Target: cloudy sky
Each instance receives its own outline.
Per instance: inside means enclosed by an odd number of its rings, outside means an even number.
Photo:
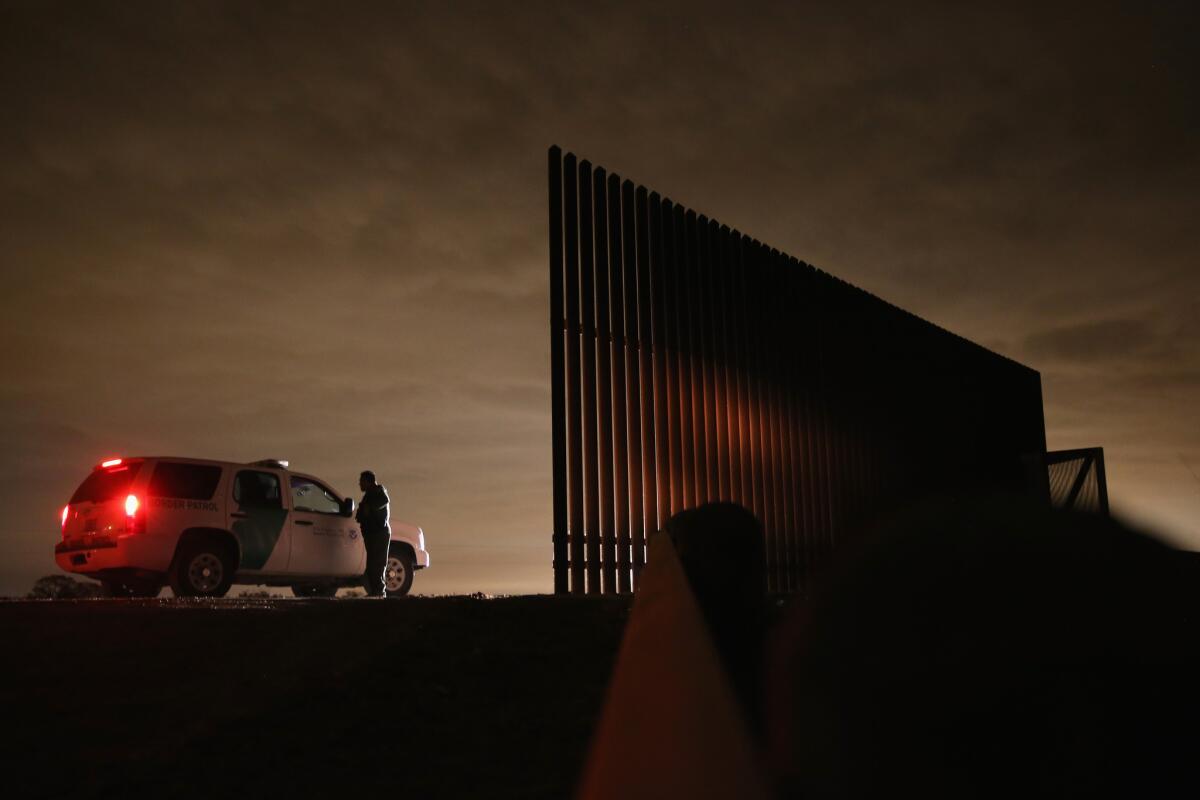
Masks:
[[[977,4],[811,3],[557,3],[3,3],[0,12],[0,238],[2,355],[0,490],[0,594],[24,593],[38,575],[53,573],[58,509],[99,458],[115,454],[174,454],[237,460],[282,457],[350,492],[360,469],[373,466],[393,494],[394,515],[424,525],[435,565],[416,582],[416,591],[548,592],[551,584],[545,148],[555,142],[1042,372],[1050,448],[1104,445],[1115,510],[1200,550],[1200,67],[1194,45],[1200,34],[1188,3]]]

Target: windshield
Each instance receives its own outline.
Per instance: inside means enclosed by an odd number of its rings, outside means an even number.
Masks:
[[[126,495],[140,464],[123,464],[113,469],[94,471],[83,481],[70,500],[70,505],[85,502],[99,503]]]

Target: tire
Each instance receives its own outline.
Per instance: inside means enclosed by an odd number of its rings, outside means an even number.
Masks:
[[[405,547],[392,545],[389,550],[385,574],[385,590],[388,596],[400,596],[407,595],[412,587],[414,572],[412,555]]]
[[[295,597],[306,598],[331,598],[335,596],[339,587],[333,584],[295,584],[291,586],[292,593]]]
[[[170,586],[177,597],[224,597],[232,584],[234,573],[233,560],[225,547],[217,543],[200,539],[185,543],[178,551],[170,576]]]
[[[105,596],[116,598],[152,598],[157,597],[161,590],[161,585],[141,582],[131,582],[101,581]]]

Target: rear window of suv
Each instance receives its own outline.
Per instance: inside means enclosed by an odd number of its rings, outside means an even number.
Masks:
[[[118,468],[96,470],[89,475],[78,488],[70,500],[71,505],[84,502],[98,503],[105,502],[126,495],[141,464],[124,464]]]
[[[160,461],[155,466],[147,491],[149,496],[196,500],[210,500],[215,492],[222,471],[220,466]]]

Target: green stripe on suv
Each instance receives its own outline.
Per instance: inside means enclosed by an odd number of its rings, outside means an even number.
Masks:
[[[264,567],[279,539],[288,514],[285,509],[244,506],[238,509],[249,516],[238,520],[233,524],[233,531],[240,543],[242,554],[240,567],[244,569],[258,570]]]

